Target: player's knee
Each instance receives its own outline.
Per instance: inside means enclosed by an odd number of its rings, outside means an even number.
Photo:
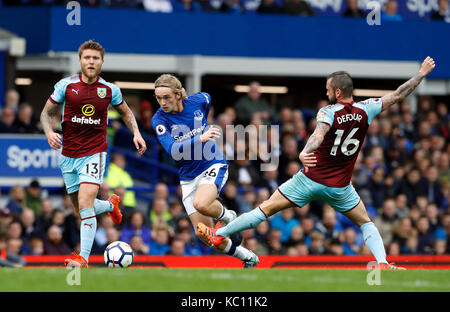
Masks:
[[[196,210],[200,213],[204,215],[209,215],[208,212],[209,205],[204,201],[200,200],[194,200],[193,205]]]

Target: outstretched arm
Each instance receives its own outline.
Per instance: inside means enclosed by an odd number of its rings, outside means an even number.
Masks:
[[[403,84],[395,91],[386,95],[381,98],[383,105],[382,109],[383,111],[387,109],[392,105],[402,101],[410,94],[412,93],[414,89],[418,86],[425,76],[429,74],[433,70],[435,66],[435,62],[431,57],[427,57],[423,62],[420,69],[413,77]]]
[[[317,161],[315,156],[313,152],[320,146],[323,141],[326,134],[330,130],[330,125],[326,123],[322,122],[318,122],[316,127],[313,133],[309,138],[304,148],[300,154],[299,157],[305,168],[305,172],[308,172],[308,167],[315,167]]]
[[[55,132],[52,127],[52,118],[57,115],[59,106],[49,100],[48,99],[41,113],[40,117],[40,121],[44,132],[48,140],[50,147],[55,150],[61,148],[61,135]]]
[[[119,105],[113,107],[120,113],[120,114],[124,122],[128,129],[132,132],[134,136],[133,141],[139,154],[142,155],[146,150],[146,144],[140,133],[135,117],[131,110],[125,101],[124,101]]]

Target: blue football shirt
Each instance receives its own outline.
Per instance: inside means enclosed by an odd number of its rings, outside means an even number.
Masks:
[[[160,107],[154,115],[152,119],[152,124],[160,143],[176,162],[178,169],[180,180],[185,181],[194,179],[207,169],[214,164],[219,163],[227,164],[225,157],[222,152],[214,141],[210,141],[203,143],[200,140],[200,135],[208,129],[207,117],[211,106],[211,98],[209,94],[204,92],[200,92],[190,96],[183,100],[184,107],[182,111],[178,113],[165,113]]]

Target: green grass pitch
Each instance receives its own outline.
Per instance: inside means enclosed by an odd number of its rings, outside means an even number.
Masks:
[[[6,268],[0,268],[0,292],[18,291],[33,292],[50,292],[57,291],[68,292],[87,291],[110,292],[154,292],[289,292],[318,291],[332,292],[336,291],[343,292],[351,291],[378,292],[390,291],[401,292],[430,291],[435,292],[450,291],[450,270],[419,270],[397,271],[380,271],[380,277],[381,285],[367,285],[368,270],[341,269],[193,269],[143,268],[116,269],[102,268],[92,268],[81,270],[79,276],[80,285],[69,286],[67,283],[68,269],[60,268],[30,268],[26,269]]]

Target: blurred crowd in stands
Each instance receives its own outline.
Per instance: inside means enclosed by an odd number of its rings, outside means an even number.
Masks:
[[[450,123],[449,104],[430,97],[419,97],[417,111],[413,111],[410,103],[406,101],[385,111],[373,121],[355,166],[352,182],[366,206],[370,217],[374,221],[382,236],[388,255],[435,254],[450,254]],[[298,156],[316,125],[315,114],[321,107],[328,105],[328,100],[318,100],[315,112],[308,114],[298,106],[274,109],[260,92],[258,82],[251,82],[248,93],[216,116],[212,108],[208,119],[209,123],[222,127],[224,139],[221,147],[230,164],[228,180],[221,196],[224,205],[240,214],[255,208],[266,199],[285,181],[302,168]],[[135,191],[126,189],[133,186],[134,179],[127,170],[127,161],[123,154],[115,152],[111,155],[106,177],[97,197],[106,200],[113,191],[120,196],[124,220],[121,226],[115,226],[107,214],[98,216],[98,228],[92,253],[101,255],[108,243],[118,240],[130,243],[136,254],[165,255],[200,255],[216,253],[197,238],[181,201],[181,190],[176,183],[169,185],[161,181],[155,185],[151,200],[142,207],[138,205]],[[34,180],[27,187],[15,186],[9,191],[8,203],[0,208],[0,265],[23,265],[22,255],[41,255],[68,254],[79,249],[79,235],[80,219],[67,194],[63,195],[62,206],[55,207],[50,199],[44,196],[39,180]],[[243,245],[261,255],[371,255],[364,243],[360,230],[345,217],[322,201],[314,201],[304,207],[295,207],[282,211],[253,229],[243,232]],[[262,160],[258,156],[258,147],[243,140],[235,140],[235,124],[260,126],[265,125],[279,129],[279,139],[272,149],[277,150],[278,164],[268,165],[265,171],[261,171]],[[35,120],[29,104],[19,104],[19,94],[13,90],[6,92],[6,104],[1,111],[0,132],[17,133],[39,133],[39,122]],[[143,101],[136,114],[141,131],[152,137],[151,117],[158,107],[148,101]],[[116,136],[125,125],[112,115],[110,125],[110,144],[116,144],[121,140]],[[160,159],[168,159],[166,152],[160,148]],[[247,156],[241,161],[235,156],[240,152]]]
[[[247,14],[251,13],[266,14],[285,14],[297,16],[315,16],[316,12],[309,2],[304,0],[194,0],[78,0],[82,7],[124,8],[131,9],[143,9],[147,11],[167,13],[176,12],[220,12],[234,14]],[[346,0],[345,10],[342,16],[356,18],[365,18],[370,10],[361,10],[362,6],[367,1],[350,0]],[[4,7],[5,6],[46,5],[65,5],[71,1],[68,0],[2,0]],[[398,12],[398,1],[393,0],[389,0],[384,4],[381,20],[392,21],[402,21],[403,17]],[[429,19],[450,22],[450,13],[448,0],[438,0],[438,9],[430,14]]]

